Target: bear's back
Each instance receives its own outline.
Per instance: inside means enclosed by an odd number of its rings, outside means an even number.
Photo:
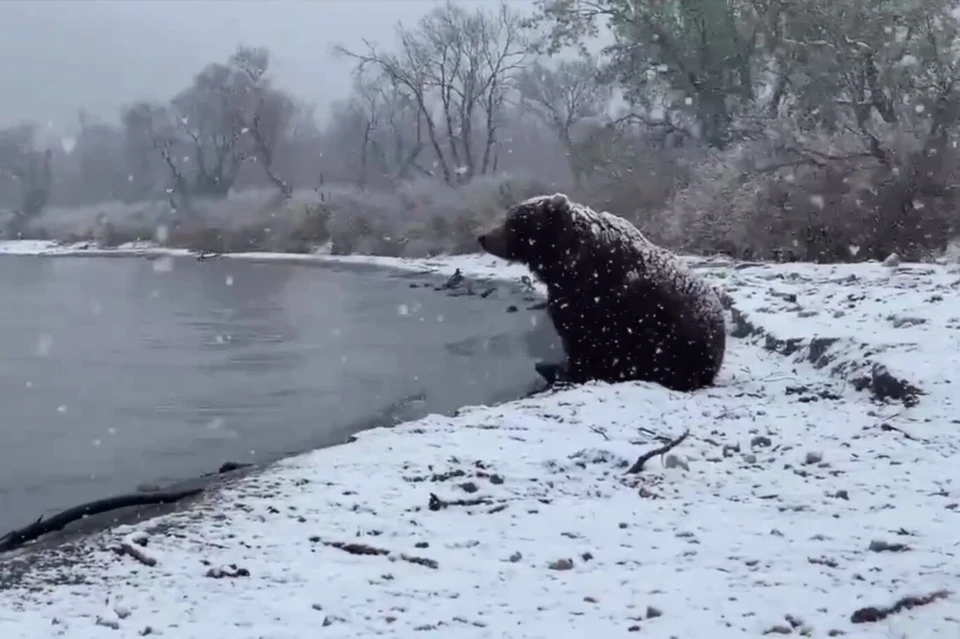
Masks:
[[[618,368],[617,377],[649,378],[679,388],[709,384],[722,363],[725,346],[725,330],[722,307],[717,292],[674,253],[651,242],[630,222],[618,216],[577,205],[574,218],[575,229],[585,249],[570,270],[564,303],[572,307],[556,309],[561,325],[580,324],[570,335],[596,364],[598,370]],[[645,369],[635,376],[629,372]]]
[[[693,272],[683,260],[672,252],[651,242],[637,227],[622,217],[606,212],[598,212],[582,205],[575,205],[575,230],[590,247],[585,253],[583,262],[575,265],[575,270],[590,272],[591,277],[599,278],[604,286],[615,288],[622,284],[629,288],[643,288],[648,294],[687,298],[706,303],[703,313],[708,315],[717,310],[709,307],[715,302],[719,308],[719,299],[714,290],[704,279]]]

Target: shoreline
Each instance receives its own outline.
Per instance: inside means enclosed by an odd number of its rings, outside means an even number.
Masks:
[[[946,635],[956,626],[960,603],[951,592],[960,577],[960,562],[953,554],[960,479],[948,460],[960,452],[960,434],[945,426],[953,399],[947,382],[960,357],[952,314],[960,315],[955,269],[922,264],[891,271],[875,264],[826,266],[798,264],[706,268],[711,280],[723,285],[741,322],[733,321],[727,359],[717,387],[686,395],[643,384],[587,385],[494,406],[466,407],[450,418],[438,415],[357,434],[352,442],[291,457],[229,484],[188,508],[136,526],[122,526],[31,557],[32,568],[19,586],[0,592],[0,632],[6,637],[40,637],[54,624],[66,637],[100,637],[107,629],[181,637],[300,637],[321,632],[326,636],[562,637],[637,632],[649,637],[756,637],[768,634],[860,637]],[[917,405],[885,403],[847,383],[846,369],[863,358],[862,344],[886,346],[871,357],[917,383],[925,392]],[[432,273],[516,278],[519,272],[482,258],[434,260]],[[624,472],[637,457],[686,430],[692,434],[679,448],[632,476]],[[138,545],[154,565],[114,552],[123,543]],[[398,269],[409,270],[425,262],[396,261]],[[887,320],[894,308],[913,323]]]
[[[520,293],[521,278],[531,278],[526,268],[480,253],[438,256],[434,258],[399,258],[371,255],[335,255],[319,252],[306,253],[238,252],[215,254],[203,254],[189,249],[158,246],[151,242],[124,244],[114,248],[99,247],[87,242],[67,244],[44,240],[0,240],[0,257],[89,257],[158,259],[166,257],[175,258],[193,257],[199,260],[227,259],[261,263],[280,263],[313,266],[341,266],[449,277],[458,269],[464,270],[467,278],[479,283],[495,281],[514,287]],[[527,289],[530,293],[545,294],[545,288],[534,282],[532,288]],[[708,258],[696,258],[707,263],[712,263]]]
[[[201,494],[184,498],[174,503],[127,507],[83,518],[70,524],[66,529],[46,534],[36,541],[5,552],[0,552],[0,564],[11,560],[17,562],[35,552],[53,550],[62,545],[77,542],[94,535],[106,533],[120,526],[145,523],[158,517],[187,510],[205,497],[213,495],[227,485],[250,475],[262,473],[278,462],[319,450],[344,445],[354,441],[357,433],[378,428],[389,428],[409,420],[400,416],[403,405],[387,413],[378,413],[359,420],[347,430],[352,433],[346,440],[280,455],[269,460],[248,465],[223,473],[216,470],[161,486],[153,486],[153,490],[174,491],[203,486]],[[262,264],[292,264],[317,267],[359,269],[386,274],[433,288],[438,293],[455,297],[478,294],[471,289],[465,292],[459,285],[446,291],[445,284],[453,271],[446,272],[442,267],[431,268],[417,261],[399,260],[395,263],[380,263],[381,258],[345,257],[308,254],[252,253],[220,254],[211,259],[233,259]],[[197,253],[185,250],[143,245],[116,249],[76,249],[47,242],[22,241],[23,249],[8,252],[9,245],[20,241],[0,241],[0,257],[47,257],[176,258],[197,257]],[[517,283],[508,279],[466,275],[465,281],[479,286],[494,283],[507,289],[508,301],[529,300]],[[508,396],[491,396],[490,402],[498,404],[522,399],[539,388],[540,380],[526,388],[522,388]],[[4,580],[0,579],[0,589],[4,588]],[[9,531],[0,530],[0,536]]]

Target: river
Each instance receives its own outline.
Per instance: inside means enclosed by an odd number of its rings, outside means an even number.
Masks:
[[[207,473],[227,461],[264,463],[288,454],[342,442],[360,428],[521,396],[537,383],[532,360],[552,357],[556,344],[544,314],[501,286],[491,297],[450,295],[435,290],[438,279],[354,266],[313,266],[228,260],[44,257],[13,256],[0,258],[0,352],[4,357],[0,370],[0,533],[75,504],[152,485],[163,486]]]

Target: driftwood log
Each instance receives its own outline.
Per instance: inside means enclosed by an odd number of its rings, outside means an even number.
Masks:
[[[69,524],[82,518],[128,507],[173,503],[182,499],[202,493],[204,488],[193,488],[177,491],[161,491],[149,493],[132,493],[101,499],[67,509],[47,519],[42,517],[30,525],[12,531],[0,537],[0,552],[9,552],[48,533],[59,531]]]

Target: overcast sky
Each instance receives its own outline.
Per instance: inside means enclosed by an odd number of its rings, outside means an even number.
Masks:
[[[114,120],[121,105],[140,99],[165,100],[184,87],[207,62],[224,61],[239,43],[268,47],[274,55],[274,76],[281,86],[321,106],[344,95],[350,87],[350,63],[330,56],[335,44],[359,46],[363,37],[384,44],[391,43],[397,21],[412,25],[439,0],[0,0],[0,127],[31,119],[60,131],[74,128],[79,107]],[[459,4],[471,7],[494,0],[459,0]],[[509,0],[520,8],[533,6],[533,0]]]

